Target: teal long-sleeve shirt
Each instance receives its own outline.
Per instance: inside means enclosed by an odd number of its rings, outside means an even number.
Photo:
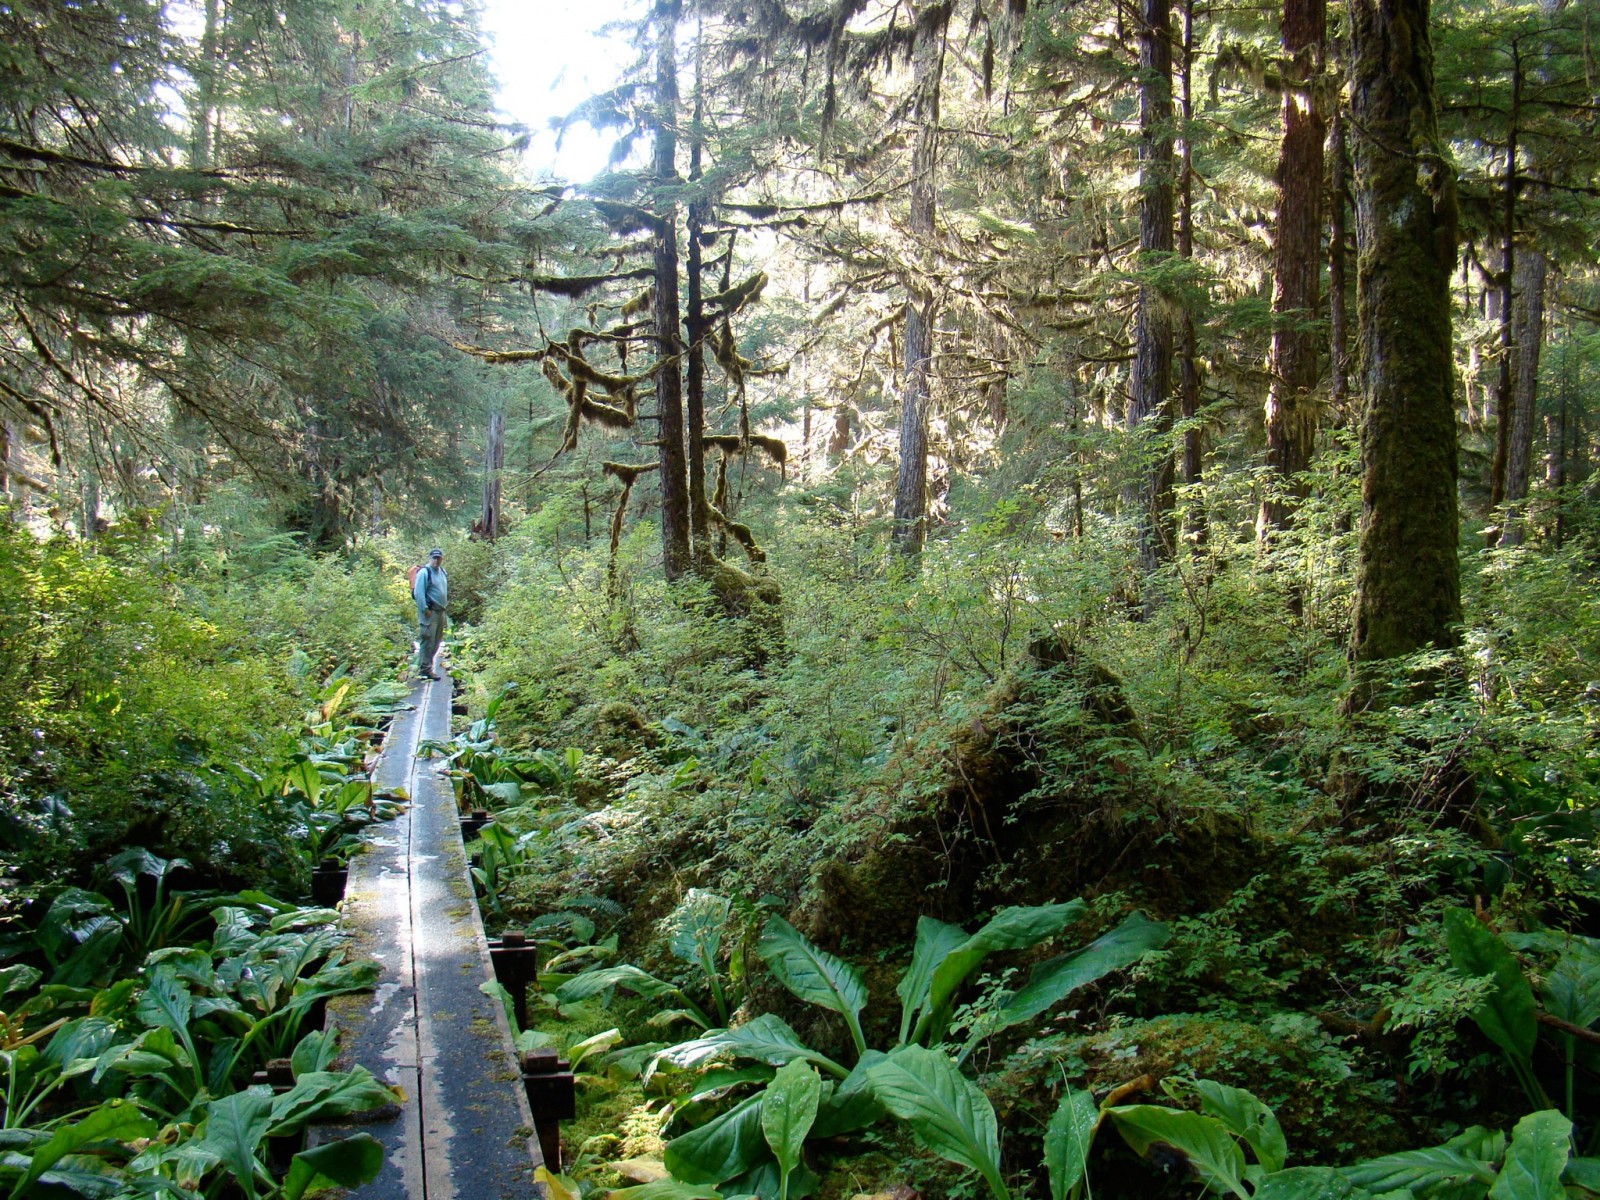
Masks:
[[[418,572],[413,585],[413,597],[420,617],[429,608],[445,611],[448,605],[448,579],[443,567],[434,567],[430,565]]]

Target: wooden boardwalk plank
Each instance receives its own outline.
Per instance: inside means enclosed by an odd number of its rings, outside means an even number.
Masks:
[[[478,988],[493,975],[464,853],[451,783],[432,762],[415,757],[420,740],[449,738],[451,683],[446,679],[418,684],[410,697],[414,706],[392,724],[375,776],[378,785],[406,787],[413,802],[396,821],[373,826],[365,850],[352,860],[343,909],[352,955],[375,958],[383,969],[376,993],[331,1000],[328,1018],[342,1030],[341,1066],[358,1062],[404,1091],[406,1102],[388,1118],[366,1128],[386,1146],[384,1170],[360,1195],[376,1200],[509,1200],[543,1193],[532,1173],[542,1161],[502,1006]]]

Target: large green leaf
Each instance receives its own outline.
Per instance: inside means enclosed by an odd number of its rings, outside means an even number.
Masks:
[[[680,996],[678,988],[630,964],[623,964],[586,971],[564,982],[556,989],[555,996],[558,1004],[572,1004],[614,988],[620,988],[645,997]]]
[[[59,965],[69,958],[85,941],[109,924],[121,935],[122,925],[113,914],[113,906],[105,896],[76,887],[64,888],[54,899],[42,919],[36,935],[40,946],[50,963]]]
[[[81,1120],[58,1127],[44,1143],[33,1150],[26,1169],[12,1189],[13,1200],[26,1192],[47,1172],[68,1155],[73,1154],[94,1143],[108,1140],[127,1141],[155,1136],[159,1127],[141,1112],[137,1106],[126,1101],[112,1100],[95,1109]]]
[[[283,1136],[296,1133],[311,1123],[336,1120],[355,1114],[377,1110],[399,1102],[399,1098],[393,1090],[378,1080],[364,1067],[358,1065],[346,1072],[307,1072],[299,1076],[290,1090],[273,1098],[271,1105],[271,1136]]]
[[[902,1044],[909,1042],[913,1022],[926,1006],[935,968],[968,937],[964,929],[924,915],[918,919],[915,945],[912,960],[896,988],[901,1001],[902,1013],[899,1040]]]
[[[745,1172],[769,1154],[763,1134],[761,1115],[762,1096],[758,1094],[747,1098],[710,1122],[668,1142],[663,1155],[664,1164],[676,1179],[692,1184],[715,1185]]]
[[[1009,1195],[1000,1173],[998,1130],[994,1110],[984,1093],[962,1075],[952,1060],[941,1052],[913,1045],[898,1048],[869,1067],[868,1078],[878,1099],[892,1114],[906,1123],[917,1140],[931,1152],[980,1173],[996,1200],[1008,1200]]]
[[[1565,1200],[1566,1192],[1561,1182],[1570,1155],[1572,1123],[1557,1110],[1546,1110],[1524,1116],[1515,1127],[1499,1174],[1489,1192],[1490,1200]]]
[[[926,1045],[942,1037],[948,1023],[955,993],[963,981],[994,951],[1027,948],[1053,936],[1088,910],[1083,901],[1073,900],[1062,904],[1005,908],[975,933],[949,952],[935,965],[930,981],[926,1005],[909,1039]]]
[[[821,1097],[822,1081],[813,1067],[800,1060],[794,1060],[779,1069],[763,1095],[761,1110],[762,1131],[778,1162],[780,1171],[779,1200],[787,1200],[789,1176],[800,1163],[805,1140],[817,1117]]]
[[[1376,1194],[1408,1189],[1419,1198],[1447,1197],[1451,1200],[1467,1200],[1486,1196],[1496,1176],[1495,1164],[1506,1150],[1504,1135],[1479,1127],[1473,1127],[1440,1146],[1392,1154],[1339,1169],[1354,1184]]]
[[[660,1059],[678,1067],[690,1068],[723,1053],[779,1066],[798,1058],[805,1059],[842,1078],[847,1072],[824,1055],[809,1048],[782,1019],[772,1014],[762,1014],[743,1025],[728,1029],[714,1030],[701,1037],[677,1044],[659,1052]]]
[[[1068,1088],[1045,1130],[1044,1151],[1052,1200],[1066,1200],[1085,1175],[1088,1154],[1099,1119],[1099,1110],[1091,1092]]]
[[[1232,1194],[1245,1200],[1249,1195],[1244,1186],[1245,1159],[1242,1152],[1222,1122],[1210,1116],[1154,1105],[1134,1105],[1107,1109],[1123,1137],[1136,1152],[1144,1156],[1156,1143],[1168,1146],[1186,1159],[1202,1181],[1213,1191]]]
[[[118,1032],[114,1023],[98,1017],[86,1017],[70,1021],[53,1035],[41,1055],[47,1061],[64,1070],[79,1059],[96,1059],[115,1042]]]
[[[1547,1010],[1556,1017],[1585,1029],[1600,1019],[1600,953],[1589,939],[1573,939],[1573,943],[1565,949],[1555,966],[1543,980],[1540,988]]]
[[[36,967],[23,964],[11,964],[0,969],[0,1000],[16,991],[30,994],[43,977],[43,973]]]
[[[722,1200],[722,1193],[709,1186],[693,1185],[674,1179],[663,1179],[631,1187],[611,1190],[607,1195],[607,1200]]]
[[[169,860],[158,857],[142,847],[131,847],[123,850],[106,862],[104,869],[110,878],[127,888],[134,888],[140,875],[160,880],[179,868],[186,868],[190,865],[186,859],[178,858]]]
[[[1204,1112],[1221,1120],[1228,1130],[1245,1141],[1251,1148],[1262,1170],[1268,1174],[1282,1170],[1288,1154],[1287,1142],[1277,1117],[1269,1107],[1248,1091],[1209,1080],[1196,1080],[1194,1087]]]
[[[1600,1195],[1600,1158],[1586,1157],[1573,1157],[1568,1160],[1563,1172],[1563,1181],[1568,1184]]]
[[[291,1069],[295,1079],[309,1072],[326,1070],[336,1060],[338,1048],[338,1030],[330,1024],[326,1029],[307,1032],[298,1042],[291,1055]]]
[[[299,790],[314,806],[319,799],[323,785],[322,776],[316,764],[308,760],[303,760],[294,764],[284,772],[284,782],[287,787]]]
[[[520,804],[526,796],[535,796],[540,794],[542,789],[537,785],[511,780],[479,785],[483,792],[497,800],[503,805],[512,806]]]
[[[842,1015],[848,1025],[859,1056],[867,1047],[858,1017],[868,998],[866,985],[855,968],[836,956],[817,947],[781,917],[772,917],[765,927],[757,947],[758,953],[782,984],[801,999]]]
[[[373,960],[364,959],[325,968],[309,978],[301,978],[293,985],[293,996],[289,1008],[304,1008],[329,997],[374,989],[381,976],[381,966]]]
[[[1359,1189],[1335,1169],[1330,1167],[1297,1167],[1275,1172],[1262,1179],[1253,1196],[1253,1200],[1362,1200],[1372,1193]]]
[[[295,1154],[283,1186],[283,1200],[300,1200],[309,1187],[321,1180],[340,1187],[353,1188],[369,1182],[377,1176],[383,1161],[383,1146],[368,1134],[359,1133],[352,1136],[319,1145]]]
[[[113,1071],[135,1077],[154,1075],[172,1080],[172,1072],[176,1069],[189,1070],[192,1066],[188,1053],[179,1046],[170,1028],[156,1028],[144,1032],[132,1042],[113,1045],[105,1049],[96,1062],[90,1082],[98,1083],[107,1071]]]
[[[722,1190],[730,1200],[759,1200],[763,1197],[776,1197],[781,1185],[781,1173],[775,1159],[769,1154],[752,1166],[750,1170],[724,1182]],[[817,1176],[802,1162],[788,1178],[789,1200],[801,1200],[815,1193],[819,1181]]]
[[[174,969],[164,966],[152,971],[136,1007],[135,1014],[147,1026],[169,1029],[181,1039],[187,1038],[193,1007],[193,997],[177,978]]]
[[[870,1078],[871,1067],[885,1057],[881,1051],[868,1050],[855,1065],[845,1079],[836,1085],[826,1085],[813,1132],[819,1138],[830,1137],[866,1128],[883,1118],[885,1110],[873,1091]]]
[[[683,962],[699,966],[708,974],[714,974],[716,960],[731,911],[731,902],[726,898],[702,889],[690,889],[674,915],[675,923],[669,945],[670,951]]]
[[[66,1155],[40,1177],[33,1189],[34,1193],[49,1197],[60,1196],[64,1191],[89,1200],[123,1200],[131,1195],[165,1189],[159,1183],[153,1188],[143,1179],[129,1179],[129,1171],[101,1156],[106,1152],[103,1145],[91,1153]]]
[[[1536,1037],[1536,1009],[1531,987],[1519,964],[1502,940],[1471,912],[1463,908],[1452,908],[1446,911],[1444,924],[1446,942],[1454,968],[1466,976],[1492,979],[1492,989],[1472,1015],[1485,1036],[1521,1062],[1531,1059]]]
[[[1147,952],[1161,948],[1171,934],[1166,924],[1149,921],[1142,913],[1133,913],[1113,929],[1082,948],[1038,964],[1030,974],[1029,982],[1005,1001],[998,1012],[974,1033],[973,1041],[1035,1017],[1063,999],[1073,991],[1132,964]]]
[[[271,1124],[273,1097],[270,1087],[261,1085],[211,1101],[207,1104],[201,1147],[216,1155],[248,1197],[257,1195],[256,1174],[259,1167],[256,1154]]]

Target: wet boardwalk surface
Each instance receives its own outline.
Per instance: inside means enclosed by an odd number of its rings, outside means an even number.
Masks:
[[[422,740],[448,740],[452,684],[446,679],[416,684],[411,699],[415,707],[399,716],[390,729],[375,777],[380,786],[404,786],[414,801],[398,819],[372,827],[365,852],[352,859],[344,904],[344,928],[352,936],[351,955],[378,960],[383,972],[376,993],[338,998],[329,1004],[329,1019],[343,1031],[340,1065],[360,1063],[406,1094],[400,1111],[365,1128],[386,1146],[383,1173],[358,1196],[378,1200],[484,1200],[541,1195],[532,1175],[541,1158],[502,1006],[478,988],[494,977],[471,885],[450,781],[437,773],[438,760],[417,759],[416,747]]]

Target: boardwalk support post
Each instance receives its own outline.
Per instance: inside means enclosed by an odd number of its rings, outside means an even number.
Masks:
[[[537,947],[527,941],[525,932],[518,930],[505,930],[500,939],[489,939],[489,951],[493,970],[497,980],[512,996],[514,1013],[519,1030],[528,1028],[527,988],[537,981]]]
[[[574,1078],[567,1061],[560,1059],[555,1049],[541,1048],[526,1052],[521,1056],[522,1078],[545,1163],[553,1172],[560,1169],[560,1150],[559,1121],[574,1119],[576,1114]]]
[[[312,872],[311,893],[313,904],[330,909],[343,900],[349,869],[334,857],[324,857]]]

